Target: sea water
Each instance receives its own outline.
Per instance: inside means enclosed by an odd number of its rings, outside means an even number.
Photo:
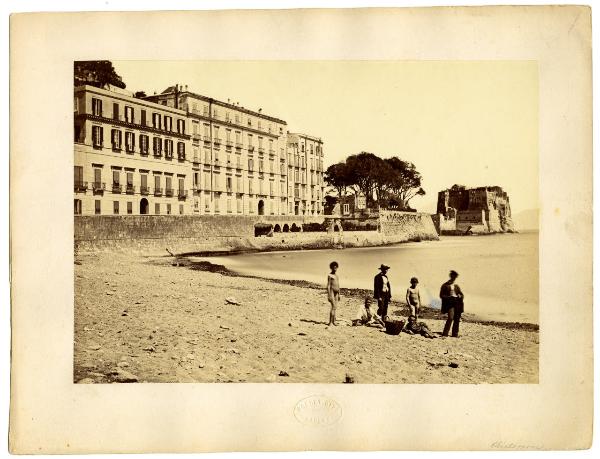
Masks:
[[[392,301],[404,301],[411,276],[418,277],[423,304],[440,308],[439,291],[441,284],[447,280],[449,270],[453,269],[459,273],[457,281],[465,296],[465,311],[484,320],[538,323],[539,313],[539,293],[538,232],[525,233],[472,236],[442,236],[439,241],[428,241],[379,247],[258,253],[209,258],[212,263],[221,264],[238,273],[269,278],[306,280],[325,286],[329,262],[336,260],[339,264],[339,275],[341,287],[349,288],[372,289],[374,276],[379,272],[378,268],[383,262],[391,267],[388,274],[392,287]]]

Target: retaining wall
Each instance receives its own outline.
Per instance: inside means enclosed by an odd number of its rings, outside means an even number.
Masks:
[[[387,212],[381,216],[380,231],[355,231],[301,232],[293,233],[275,232],[268,236],[254,237],[254,227],[256,223],[284,224],[300,226],[304,223],[322,222],[324,218],[292,216],[174,216],[163,215],[159,216],[146,215],[132,216],[75,216],[75,248],[78,252],[103,251],[131,251],[152,255],[166,255],[166,248],[173,253],[258,251],[310,249],[318,248],[374,246],[408,241],[438,239],[430,215],[401,212]]]

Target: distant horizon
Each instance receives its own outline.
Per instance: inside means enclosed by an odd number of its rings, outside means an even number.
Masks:
[[[437,193],[458,184],[471,188],[483,186],[500,186],[508,193],[513,214],[530,209],[538,209],[538,92],[537,63],[528,61],[112,61],[117,73],[122,77],[128,92],[145,91],[147,95],[158,93],[175,84],[187,85],[190,91],[220,100],[238,102],[247,109],[285,120],[289,131],[306,133],[324,139],[324,168],[362,151],[371,152],[383,158],[397,156],[414,164],[423,177],[424,197],[415,197],[409,204],[418,211],[432,213],[436,211]]]

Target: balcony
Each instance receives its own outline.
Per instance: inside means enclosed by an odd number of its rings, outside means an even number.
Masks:
[[[242,143],[238,142],[236,142],[235,145],[236,149],[241,149],[243,145]]]
[[[248,147],[248,151],[249,153],[254,152],[255,148],[253,145],[249,145]]]
[[[233,145],[233,141],[229,140],[226,140],[226,146],[228,147],[232,147]]]
[[[131,184],[127,184],[125,190],[126,194],[131,194],[131,195],[135,193],[135,186]]]
[[[222,143],[220,138],[214,138],[213,143],[214,141],[215,146],[220,145],[222,144],[220,143]]]
[[[168,197],[172,197],[173,195],[173,190],[174,192],[173,188],[165,188],[165,196]]]
[[[192,139],[196,141],[197,141],[201,140],[202,136],[201,135],[197,133],[193,133],[192,135]]]
[[[211,140],[210,137],[211,136],[205,135],[202,137],[204,142],[209,143],[210,143]]]
[[[194,164],[198,164],[200,162],[198,157],[196,156],[194,156],[193,161]],[[185,160],[185,157],[184,158]]]
[[[112,185],[112,193],[119,194],[122,192],[122,187],[120,184],[114,183]]]
[[[94,182],[92,186],[93,192],[96,193],[103,193],[105,189],[105,183],[95,182]]]
[[[274,156],[275,154],[275,150],[273,149],[269,149],[269,155]]]
[[[242,168],[242,167],[241,163],[237,163],[235,167],[236,167],[237,170],[241,170]]]
[[[163,192],[162,188],[158,187],[155,187],[154,190],[154,195],[157,196],[162,196]]]
[[[178,199],[185,200],[187,198],[187,194],[188,194],[187,190],[178,189]]]
[[[258,148],[258,152],[261,154],[265,152],[265,148],[260,146]]]
[[[140,189],[140,194],[144,195],[148,195],[149,193],[149,187],[147,186],[141,186]]]
[[[74,191],[77,192],[85,192],[87,189],[87,182],[80,181],[74,183]]]

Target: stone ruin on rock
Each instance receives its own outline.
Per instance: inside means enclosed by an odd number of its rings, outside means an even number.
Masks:
[[[461,185],[455,185],[450,188],[439,192],[437,204],[437,214],[432,216],[434,223],[439,234],[461,234],[507,232],[513,232],[514,228],[511,216],[510,202],[507,194],[500,186],[489,186],[473,188],[467,188]]]

